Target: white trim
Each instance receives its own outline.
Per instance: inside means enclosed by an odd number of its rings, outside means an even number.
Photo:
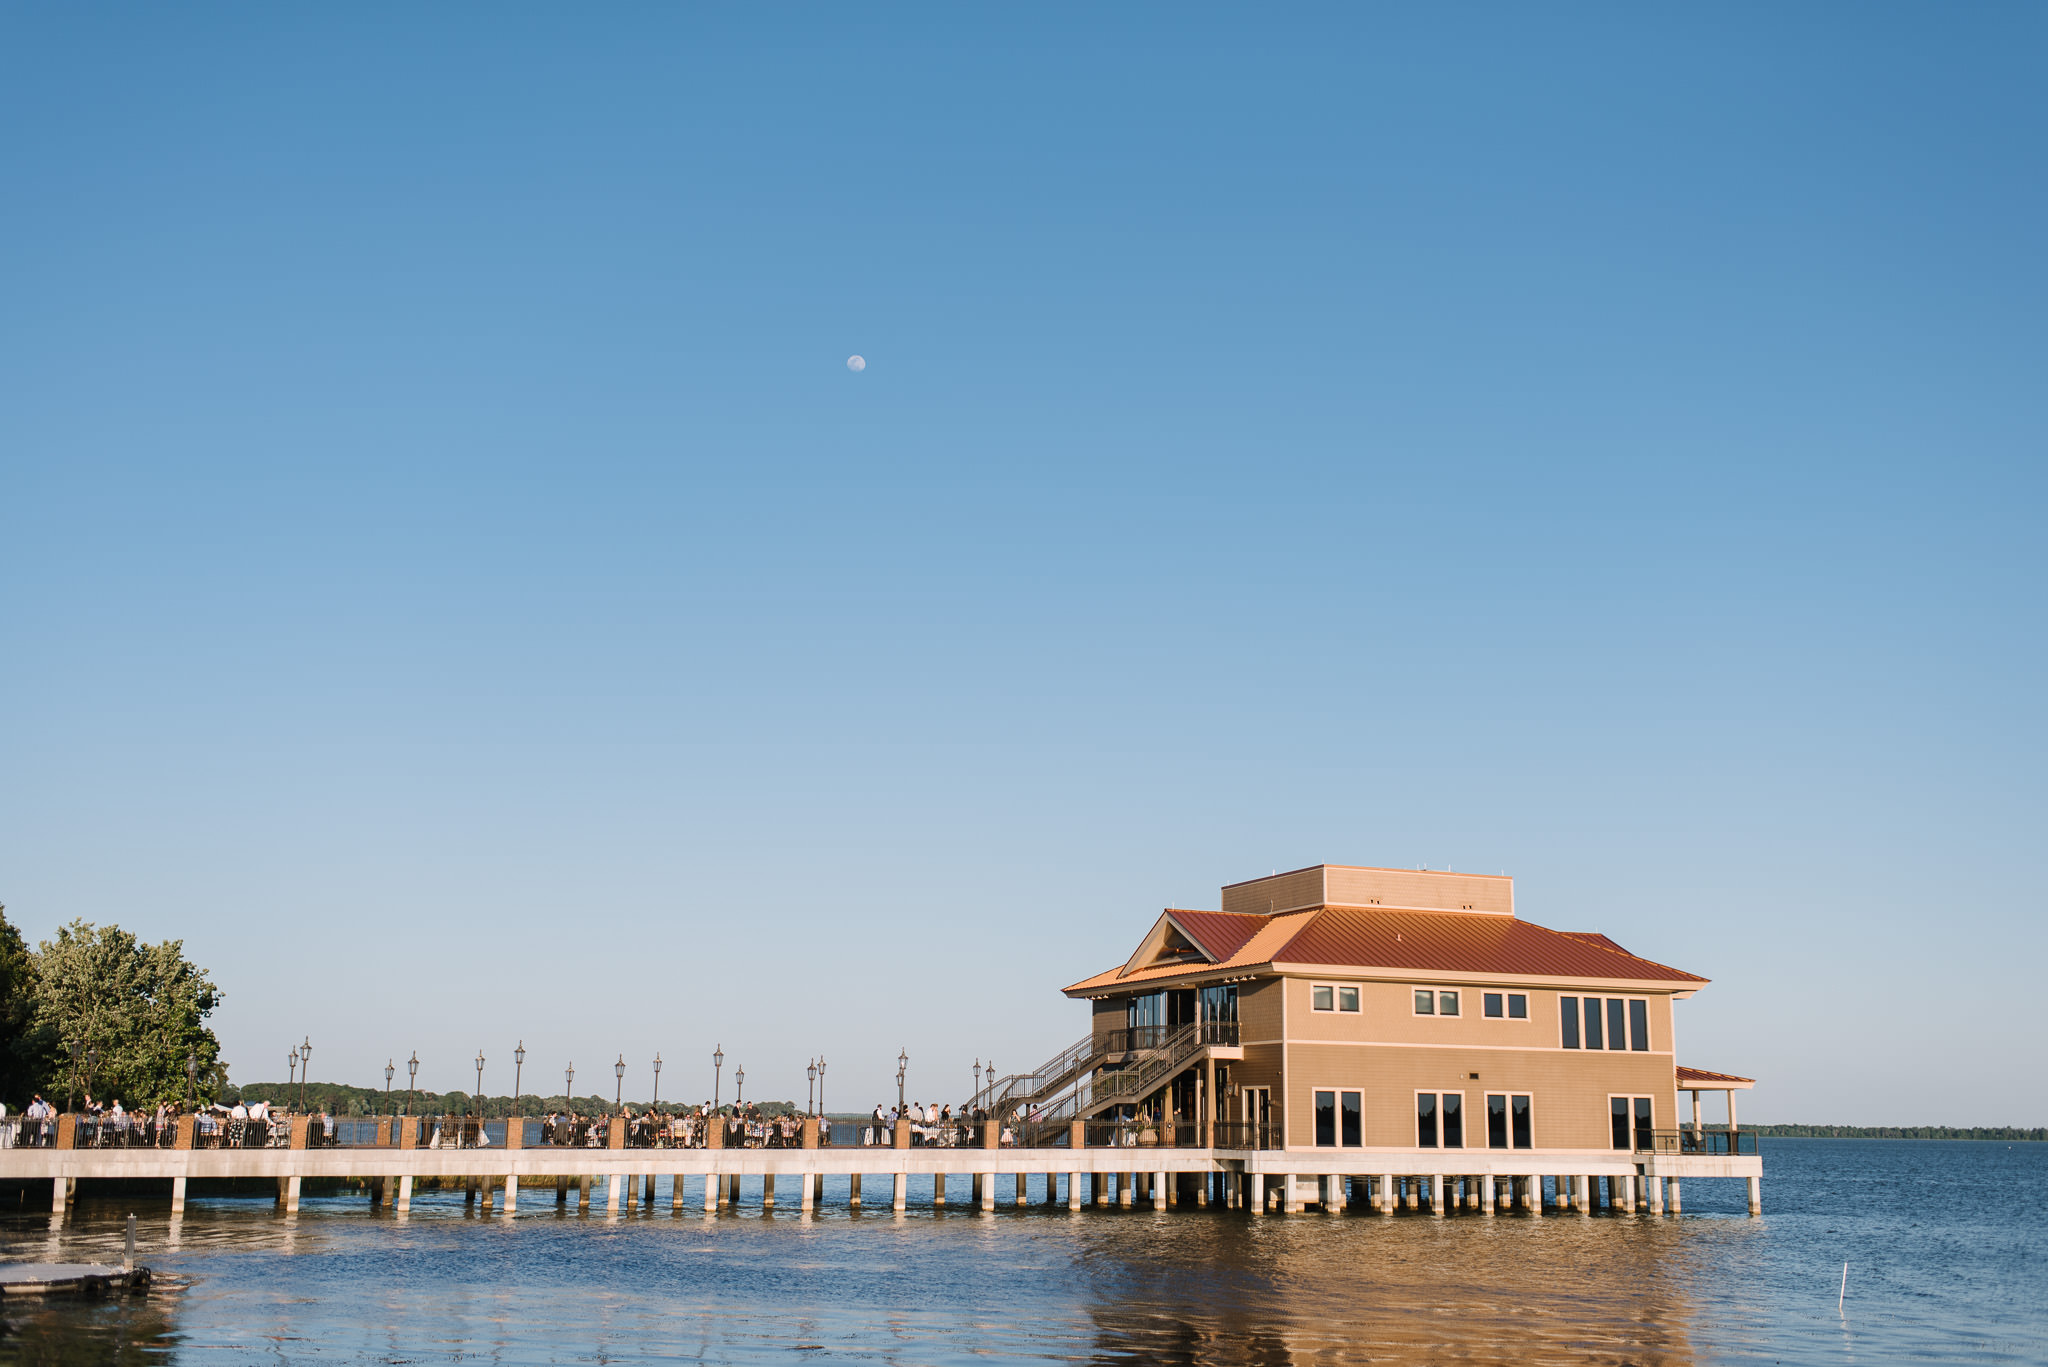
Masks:
[[[1409,1048],[1473,1050],[1495,1052],[1563,1052],[1586,1053],[1602,1056],[1616,1051],[1564,1051],[1546,1045],[1466,1044],[1462,1043],[1421,1041],[1351,1040],[1296,1038],[1285,1043],[1300,1045],[1340,1045],[1362,1047]],[[1620,1051],[1636,1058],[1675,1057],[1667,1051]],[[1278,1040],[1242,1041],[1246,1045],[1283,1043]],[[1720,1090],[1721,1084],[1703,1085],[1703,1090]]]

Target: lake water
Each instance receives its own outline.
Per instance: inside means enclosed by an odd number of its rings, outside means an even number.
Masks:
[[[515,1220],[472,1215],[459,1195],[417,1194],[409,1221],[371,1213],[362,1197],[313,1200],[289,1223],[265,1200],[193,1201],[169,1247],[167,1205],[84,1201],[56,1235],[45,1217],[0,1221],[6,1257],[118,1260],[125,1213],[140,1215],[141,1259],[161,1275],[150,1294],[107,1302],[11,1301],[1,1308],[0,1363],[613,1363],[646,1361],[925,1364],[1020,1362],[1282,1364],[1390,1362],[1635,1363],[2048,1363],[2048,1145],[1765,1139],[1765,1216],[1745,1217],[1741,1184],[1687,1181],[1684,1217],[1254,1216],[1222,1211],[931,1210],[928,1183],[918,1183],[906,1216],[880,1209],[848,1213],[842,1181],[818,1216],[760,1215],[751,1182],[741,1213],[708,1220],[698,1211],[579,1215],[529,1187]],[[1836,1305],[1843,1262],[1851,1264],[1845,1311]]]

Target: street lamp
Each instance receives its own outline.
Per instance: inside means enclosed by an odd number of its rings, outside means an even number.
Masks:
[[[658,1101],[659,1077],[663,1062],[658,1051],[653,1060],[654,1087],[653,1098],[651,1104],[652,1108],[658,1111]]]
[[[572,1061],[565,1069],[565,1108],[573,1112],[573,1080],[575,1073]]]
[[[300,1080],[300,1103],[299,1110],[303,1112],[304,1108],[304,1094],[305,1088],[310,1079],[310,1058],[311,1048],[309,1035],[304,1037],[299,1050],[302,1064]]]
[[[623,1077],[626,1067],[621,1053],[615,1065],[615,1077],[617,1081],[617,1088],[615,1092],[615,1114],[622,1109],[622,1093]]]
[[[715,1050],[713,1057],[714,1065],[714,1099],[713,1110],[714,1114],[719,1110],[720,1085],[719,1081],[724,1056],[721,1043]]]
[[[981,1091],[981,1079],[982,1067],[978,1055],[974,1061],[973,1069],[975,1078],[975,1082],[973,1095],[978,1101]]]
[[[743,1066],[736,1066],[736,1111],[742,1107],[744,1076]]]
[[[817,1068],[814,1059],[807,1067],[807,1114],[815,1114],[814,1104],[815,1100],[814,1091]]]
[[[300,1057],[297,1049],[293,1047],[288,1054],[288,1090],[292,1088],[296,1080],[296,1073]]]
[[[409,1060],[409,1084],[408,1103],[406,1111],[407,1116],[411,1116],[416,1085],[416,1080],[419,1063],[415,1050]]]
[[[817,1061],[817,1066],[819,1078],[818,1083],[817,1103],[819,1115],[824,1115],[824,1079],[827,1065],[825,1057],[821,1055]]]
[[[904,1085],[907,1068],[907,1050],[899,1052],[899,1066],[897,1074],[897,1078],[899,1089],[899,1096],[898,1115],[902,1116],[905,1106]]]
[[[523,1070],[523,1061],[526,1052],[523,1047],[523,1037],[515,1050],[515,1092],[513,1106],[513,1114],[516,1118],[519,1114],[519,1100],[521,1088],[521,1074]]]
[[[190,1109],[196,1112],[196,1084],[197,1064],[196,1051],[189,1051],[186,1063],[186,1070],[188,1078],[188,1094]]]
[[[395,1075],[395,1064],[388,1058],[384,1074],[387,1086],[386,1109],[387,1114],[391,1113],[389,1104],[392,1082]]]
[[[475,1062],[475,1066],[477,1075],[476,1092],[474,1099],[476,1113],[478,1117],[482,1117],[480,1088],[481,1090],[481,1076],[486,1060],[481,1048]]]

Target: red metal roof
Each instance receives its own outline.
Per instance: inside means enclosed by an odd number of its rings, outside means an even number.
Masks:
[[[1305,925],[1274,958],[1276,962],[1438,971],[1705,983],[1707,979],[1626,953],[1608,941],[1555,931],[1514,917],[1487,914],[1386,911],[1375,909],[1325,908],[1313,914]]]
[[[1265,915],[1170,909],[1167,913],[1213,960],[1220,963],[1233,957],[1271,918]]]
[[[1690,1088],[1708,1089],[1729,1087],[1746,1088],[1754,1085],[1754,1079],[1687,1067],[1679,1066],[1676,1070],[1677,1087],[1682,1090]]]

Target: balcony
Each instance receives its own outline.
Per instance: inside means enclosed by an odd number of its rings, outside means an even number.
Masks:
[[[1754,1155],[1758,1152],[1756,1134],[1750,1131],[1733,1131],[1720,1127],[1669,1131],[1636,1130],[1634,1134],[1634,1152],[1683,1156],[1725,1156]]]

